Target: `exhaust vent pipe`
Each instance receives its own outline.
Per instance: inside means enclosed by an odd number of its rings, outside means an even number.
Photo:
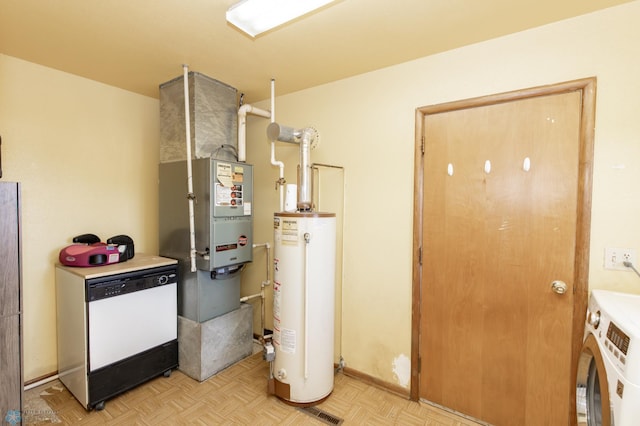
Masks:
[[[318,137],[318,132],[313,128],[309,127],[302,129],[295,129],[272,122],[267,129],[267,135],[269,140],[273,142],[277,140],[283,142],[300,144],[300,168],[298,178],[298,196],[297,207],[299,211],[307,211],[312,210],[311,179],[311,171],[310,150],[317,145]]]

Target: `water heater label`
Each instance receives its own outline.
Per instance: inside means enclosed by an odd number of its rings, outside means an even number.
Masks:
[[[281,351],[290,354],[294,354],[296,349],[296,331],[291,329],[283,328],[281,330],[281,337],[280,341],[281,345]]]
[[[292,245],[296,245],[298,241],[298,222],[295,220],[288,220],[284,219],[282,225],[282,235],[281,239],[283,244]]]

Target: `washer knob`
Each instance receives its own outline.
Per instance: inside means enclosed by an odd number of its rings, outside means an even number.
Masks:
[[[597,312],[589,312],[587,316],[587,322],[592,326],[597,329],[600,323],[600,318],[601,316],[599,311]]]

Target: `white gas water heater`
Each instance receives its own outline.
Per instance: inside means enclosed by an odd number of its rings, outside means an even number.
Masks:
[[[314,212],[311,194],[311,177],[310,150],[317,140],[317,133],[314,128],[292,129],[273,122],[267,128],[268,140],[300,144],[300,164],[297,189],[297,207],[295,211],[281,211],[274,214],[274,270],[273,343],[275,358],[271,364],[269,384],[270,391],[285,402],[299,406],[310,406],[322,402],[331,394],[334,384],[334,317],[335,293],[336,219],[335,213]],[[280,208],[284,208],[282,201]]]

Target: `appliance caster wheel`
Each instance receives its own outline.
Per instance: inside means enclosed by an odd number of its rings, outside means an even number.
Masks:
[[[167,378],[171,376],[172,370],[170,369],[166,371],[163,374],[164,377]]]
[[[105,401],[102,401],[98,403],[93,408],[97,411],[102,411],[105,407]]]

